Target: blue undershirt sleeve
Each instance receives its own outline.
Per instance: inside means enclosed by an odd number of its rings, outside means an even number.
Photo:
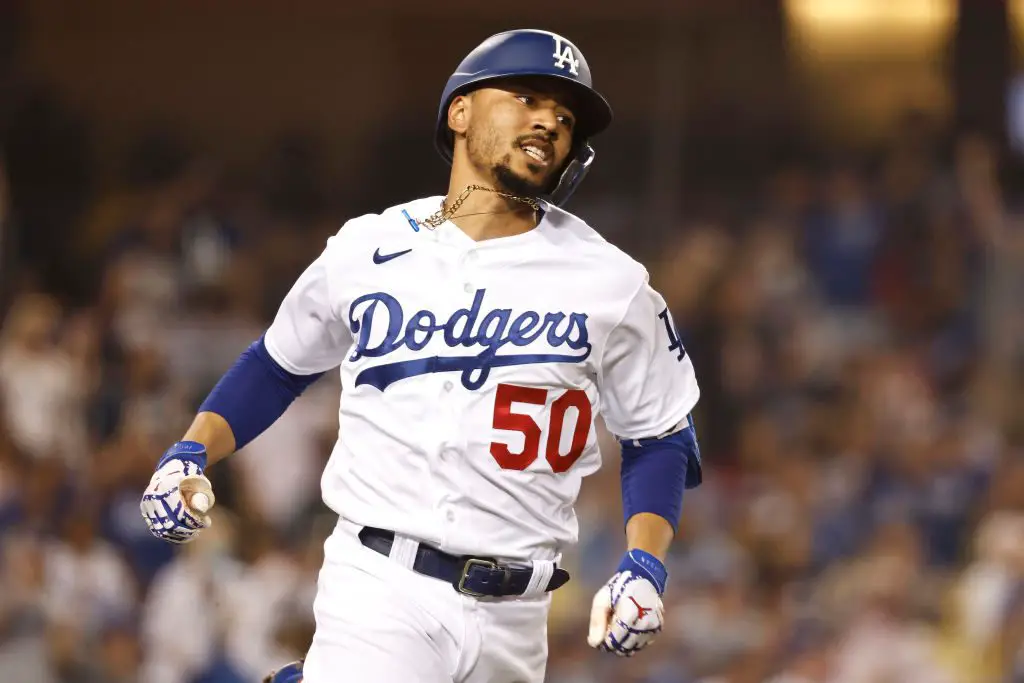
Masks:
[[[200,407],[200,412],[213,412],[224,418],[231,428],[234,435],[237,450],[242,448],[271,426],[304,391],[325,373],[297,375],[285,370],[269,355],[262,336],[243,352],[234,364],[221,378]]]

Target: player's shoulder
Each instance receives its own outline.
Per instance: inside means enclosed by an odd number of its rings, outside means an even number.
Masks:
[[[338,267],[349,267],[362,263],[371,263],[366,257],[377,250],[401,250],[412,246],[422,233],[422,229],[416,221],[434,212],[440,205],[441,197],[425,197],[391,206],[377,212],[369,212],[349,218],[327,241],[325,258]]]
[[[440,196],[420,197],[376,211],[348,218],[335,235],[343,241],[370,239],[378,239],[385,234],[405,233],[414,234],[421,229],[416,221],[434,212],[438,209],[443,198]]]
[[[546,218],[550,227],[548,234],[562,247],[570,249],[581,258],[593,261],[610,272],[614,272],[638,283],[649,279],[646,267],[635,258],[618,246],[608,241],[601,233],[582,218],[560,207],[552,205],[545,205]]]

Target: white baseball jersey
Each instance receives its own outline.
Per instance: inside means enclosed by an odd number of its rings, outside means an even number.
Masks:
[[[611,432],[625,439],[660,435],[684,420],[699,398],[691,361],[677,338],[665,301],[649,285],[646,270],[575,216],[547,204],[540,225],[525,234],[476,242],[449,221],[434,229],[412,224],[438,210],[443,197],[435,196],[349,220],[291,288],[266,335],[267,350],[282,367],[295,374],[310,374],[340,367],[342,386],[339,438],[321,480],[324,502],[341,516],[358,524],[390,529],[457,554],[473,554],[509,560],[554,559],[577,538],[578,528],[573,508],[583,478],[601,466],[594,421],[600,413]]]

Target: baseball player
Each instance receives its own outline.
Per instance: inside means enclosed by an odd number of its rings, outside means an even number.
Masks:
[[[250,442],[279,418],[298,395],[324,373],[339,367],[342,385],[338,438],[321,480],[323,500],[340,517],[326,544],[314,607],[316,632],[304,662],[291,664],[269,680],[312,683],[358,680],[382,683],[541,683],[547,659],[546,627],[551,594],[570,579],[559,558],[578,538],[573,507],[583,479],[601,466],[594,421],[599,415],[621,442],[625,553],[594,598],[588,637],[590,646],[627,657],[649,645],[662,628],[667,573],[663,561],[677,527],[684,491],[701,483],[700,459],[691,414],[699,395],[693,368],[662,297],[650,287],[646,270],[562,207],[595,159],[589,140],[610,125],[613,112],[594,88],[585,57],[569,39],[543,30],[515,30],[492,36],[470,53],[447,82],[439,109],[435,144],[452,169],[447,195],[419,199],[347,221],[292,286],[265,334],[246,350],[212,390],[186,434],[163,454],[140,505],[152,533],[174,543],[188,542],[207,525],[214,496],[204,470]]]

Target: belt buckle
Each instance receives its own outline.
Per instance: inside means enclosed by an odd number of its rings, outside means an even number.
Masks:
[[[470,569],[474,566],[478,566],[495,570],[499,568],[497,563],[487,560],[476,558],[469,558],[465,562],[460,579],[456,588],[457,592],[474,598],[486,597],[486,594],[474,591],[465,587],[465,583]]]

